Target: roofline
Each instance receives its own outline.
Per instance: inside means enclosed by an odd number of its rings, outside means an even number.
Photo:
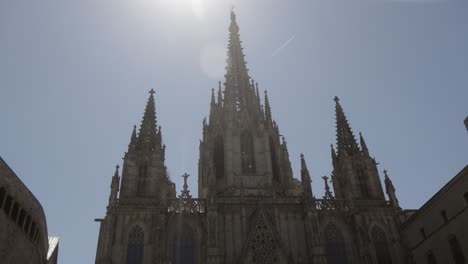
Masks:
[[[407,225],[411,222],[418,216],[423,213],[423,211],[429,207],[439,198],[443,195],[447,193],[456,183],[462,180],[464,175],[468,175],[468,165],[467,165],[460,171],[450,180],[438,191],[426,202],[412,215],[402,224],[403,227]]]

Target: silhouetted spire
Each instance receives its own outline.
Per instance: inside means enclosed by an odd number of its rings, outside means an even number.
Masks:
[[[385,184],[386,192],[390,200],[391,205],[397,208],[400,208],[398,200],[396,196],[396,192],[392,182],[388,175],[386,170],[384,170],[384,174],[385,178],[384,182]]]
[[[266,123],[268,126],[272,125],[272,121],[271,108],[268,97],[267,91],[265,89],[265,113]]]
[[[366,156],[369,156],[369,152],[366,144],[363,137],[361,131],[359,134],[360,138],[360,142],[361,150],[362,154]]]
[[[337,156],[334,148],[332,144],[330,145],[331,147],[331,151],[332,161],[335,162],[337,158]]]
[[[334,198],[330,190],[329,184],[328,183],[328,179],[330,179],[326,176],[323,176],[322,179],[324,180],[325,188],[325,193],[323,198],[326,199],[334,199]]]
[[[307,197],[311,198],[312,196],[311,182],[311,178],[305,161],[304,156],[301,152],[300,159],[301,157],[301,181],[303,190],[303,194]]]
[[[334,100],[336,104],[336,117],[337,143],[337,147],[338,155],[345,154],[342,152],[346,152],[346,154],[351,155],[358,153],[359,149],[355,138],[347,120],[344,112],[339,102],[339,98],[335,96]]]
[[[183,175],[182,176],[184,179],[183,189],[181,191],[181,195],[179,197],[182,199],[188,199],[192,198],[192,197],[188,188],[187,179],[189,176],[190,175],[186,173]]]
[[[251,89],[250,78],[245,60],[245,56],[241,44],[239,32],[239,27],[236,21],[236,16],[233,10],[231,10],[231,22],[229,28],[229,34],[228,55],[226,71],[225,94],[224,100],[227,110],[231,112],[244,111],[248,111],[252,109],[256,99],[254,89]]]
[[[146,107],[142,121],[138,137],[138,142],[140,147],[146,146],[150,149],[154,149],[156,145],[162,143],[158,139],[159,136],[157,132],[156,119],[155,103],[154,96],[155,91],[152,88],[149,93],[150,93],[149,99],[148,99]]]
[[[119,165],[116,165],[116,167],[114,175],[112,178],[111,187],[111,191],[110,193],[108,207],[107,206],[108,211],[108,213],[110,209],[115,206],[117,201],[119,188],[120,181],[119,172]]]
[[[217,100],[218,107],[220,107],[221,109],[223,100],[222,93],[221,82],[219,82],[218,85],[218,102]]]

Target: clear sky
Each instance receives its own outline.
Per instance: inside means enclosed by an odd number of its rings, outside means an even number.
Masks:
[[[418,208],[452,177],[468,163],[468,134],[462,122],[468,114],[468,2],[460,0],[323,0],[292,1],[259,0],[231,1],[209,0],[47,0],[39,1],[0,1],[0,154],[42,203],[47,217],[49,234],[61,236],[59,263],[75,264],[94,263],[99,226],[92,219],[104,216],[115,164],[122,162],[134,124],[140,124],[149,90],[154,87],[156,94],[158,123],[163,127],[163,139],[167,146],[167,167],[179,190],[183,173],[187,172],[192,193],[196,194],[198,143],[201,137],[202,119],[208,114],[211,89],[224,77],[230,6],[234,4],[250,73],[262,89],[268,89],[273,115],[288,143],[294,174],[298,177],[300,152],[304,153],[313,178],[315,196],[323,196],[323,183],[320,177],[331,173],[330,143],[335,143],[333,96],[338,95],[356,136],[362,130],[371,153],[380,164],[378,170],[388,169],[403,208]]]

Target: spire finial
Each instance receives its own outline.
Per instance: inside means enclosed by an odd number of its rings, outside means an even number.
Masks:
[[[118,177],[119,173],[119,165],[117,164],[115,168],[117,168],[115,170],[114,177]]]
[[[325,186],[325,192],[324,199],[333,199],[333,196],[330,190],[329,184],[328,183],[328,179],[330,179],[326,176],[323,176],[322,179],[324,180]]]
[[[189,193],[190,191],[188,189],[187,179],[190,175],[186,173],[185,172],[182,176],[184,179],[184,183],[183,188],[181,192],[180,198],[187,198],[185,199],[191,198],[191,195]]]
[[[336,104],[335,106],[336,118],[337,147],[338,155],[344,154],[343,152],[350,156],[358,152],[359,150],[356,140],[349,124],[342,107],[339,101],[338,97],[335,96],[334,100]]]
[[[305,195],[310,198],[314,195],[312,195],[311,180],[310,174],[309,172],[305,161],[303,153],[300,154],[301,164],[301,179],[302,187],[304,195]]]
[[[151,90],[149,92],[152,97],[155,93],[154,89],[152,87]]]

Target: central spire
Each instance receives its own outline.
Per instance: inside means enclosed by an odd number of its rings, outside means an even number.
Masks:
[[[155,92],[154,89],[149,90],[150,95],[147,102],[146,107],[141,124],[140,129],[138,136],[138,147],[143,148],[147,147],[151,150],[154,150],[156,147],[161,145],[161,138],[160,129],[157,128],[156,118],[155,101],[154,96]]]
[[[251,81],[246,64],[245,57],[241,44],[239,31],[239,27],[236,20],[236,15],[232,9],[231,12],[231,20],[229,28],[229,38],[227,64],[225,78],[225,99],[224,99],[227,109],[233,112],[251,109],[254,110],[256,103],[256,98],[255,87],[252,86]]]
[[[342,107],[339,101],[339,97],[335,97],[334,100],[336,104],[335,111],[336,109],[336,123],[337,143],[338,155],[343,155],[345,151],[347,155],[352,155],[359,152],[359,148],[353,133],[351,129]]]

